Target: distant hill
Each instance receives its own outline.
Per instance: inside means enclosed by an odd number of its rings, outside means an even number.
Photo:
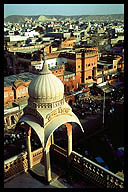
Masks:
[[[42,21],[42,22],[46,21],[63,20],[69,19],[78,20],[90,21],[95,20],[101,21],[102,19],[102,21],[113,20],[124,20],[124,14],[112,14],[110,15],[80,15],[70,16],[54,15],[44,15],[30,16],[14,15],[9,16],[4,19],[5,22],[17,23],[21,23],[25,22],[26,19],[31,19],[31,17],[34,22],[34,20],[38,21]]]
[[[31,17],[34,21],[35,20],[39,18],[39,14],[38,16],[28,16],[16,15],[12,15],[7,17],[3,20],[6,22],[17,23],[24,23],[26,18],[31,19]]]

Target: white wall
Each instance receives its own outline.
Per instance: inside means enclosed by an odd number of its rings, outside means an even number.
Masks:
[[[25,32],[25,36],[30,37],[38,36],[39,34],[39,33],[35,31],[30,31],[32,32]]]
[[[102,78],[98,78],[97,80],[97,84],[103,83],[102,82]]]
[[[120,33],[124,33],[124,29],[122,28],[115,28],[115,32],[118,33],[119,32]]]
[[[47,59],[46,62],[48,66],[49,69],[56,66],[56,64],[57,62],[57,65],[62,64],[68,63],[67,62],[67,58],[54,58],[52,59]],[[44,61],[42,59],[41,64],[39,64],[35,65],[35,68],[38,69],[42,69]]]
[[[10,36],[10,42],[13,41],[23,41],[27,39],[27,37],[18,35],[14,36]]]
[[[47,59],[46,62],[49,67],[49,68],[54,67],[55,67],[57,62],[57,66],[59,64],[63,64],[67,63],[67,58],[54,58],[52,59]],[[42,62],[43,62],[43,61],[42,60]]]

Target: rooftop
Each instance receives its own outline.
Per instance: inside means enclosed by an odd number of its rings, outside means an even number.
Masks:
[[[19,188],[20,185],[20,188],[68,188],[65,186],[59,181],[58,180],[53,183],[49,184],[51,185],[46,185],[41,182],[38,180],[34,178],[27,172],[25,173],[23,173],[16,176],[10,180],[4,183],[4,188]]]
[[[98,65],[102,65],[106,66],[104,65],[108,66],[112,66],[113,64],[111,62],[111,64],[104,62],[97,62]]]
[[[31,49],[23,49],[19,50],[21,49],[15,51],[15,52],[24,53],[32,53],[39,50],[39,48],[35,48]]]
[[[69,78],[75,76],[75,73],[68,71],[64,71],[64,78]]]
[[[60,169],[56,167],[55,166],[52,172],[53,181],[48,185],[47,183],[46,185],[44,181],[43,183],[43,178],[42,178],[39,176],[37,180],[37,176],[34,175],[34,167],[33,170],[33,174],[31,171],[30,173],[28,172],[21,173],[17,175],[16,175],[12,178],[7,180],[4,184],[4,188],[19,188],[20,185],[20,188],[97,188],[97,186],[95,184],[91,183],[90,182],[83,179],[76,178],[75,175],[70,174],[66,174],[66,172],[64,172]],[[42,175],[44,174],[44,167],[42,170],[41,164],[37,166],[39,169],[37,170],[37,167],[35,170],[39,172],[38,173],[38,175]],[[40,171],[41,169],[42,171],[42,172]]]
[[[38,75],[28,72],[23,72],[25,73],[16,74],[18,75],[13,75],[5,77],[4,78],[4,87],[11,86],[12,86],[15,81],[18,80],[22,80],[26,82],[26,81],[30,81],[35,77]]]

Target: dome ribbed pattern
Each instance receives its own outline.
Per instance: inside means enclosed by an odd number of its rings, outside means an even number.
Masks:
[[[64,95],[64,86],[60,79],[56,77],[56,76],[51,73],[47,74],[41,74],[31,81],[31,82],[28,89],[29,95],[31,98],[38,99],[43,99],[41,100],[45,103],[58,101],[62,99],[63,99]]]

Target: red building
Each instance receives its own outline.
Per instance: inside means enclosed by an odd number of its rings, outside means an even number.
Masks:
[[[5,85],[4,88],[4,106],[12,104],[12,103],[14,100],[14,93],[13,89],[11,85]]]
[[[65,61],[64,65],[63,63],[59,64],[59,62],[55,67],[51,68],[52,73],[54,74],[63,82],[65,90],[65,94],[71,91],[77,90],[78,88],[82,86],[82,87],[87,88],[88,84],[93,82],[94,76],[95,74],[96,76],[97,66],[97,57],[98,57],[96,48],[80,48],[82,49],[59,51],[47,54],[47,59],[63,58]],[[4,99],[4,103],[5,105],[12,104],[12,102],[21,99],[25,99],[23,98],[28,97],[28,86],[31,81],[32,78],[34,78],[35,74],[31,75],[31,73],[27,72],[26,73],[22,73],[18,75],[13,75],[9,77],[4,78],[7,85],[7,80],[9,83],[11,78],[11,82],[9,86],[5,86],[4,89],[4,94],[5,92]],[[42,55],[40,55],[40,59],[42,59]]]

